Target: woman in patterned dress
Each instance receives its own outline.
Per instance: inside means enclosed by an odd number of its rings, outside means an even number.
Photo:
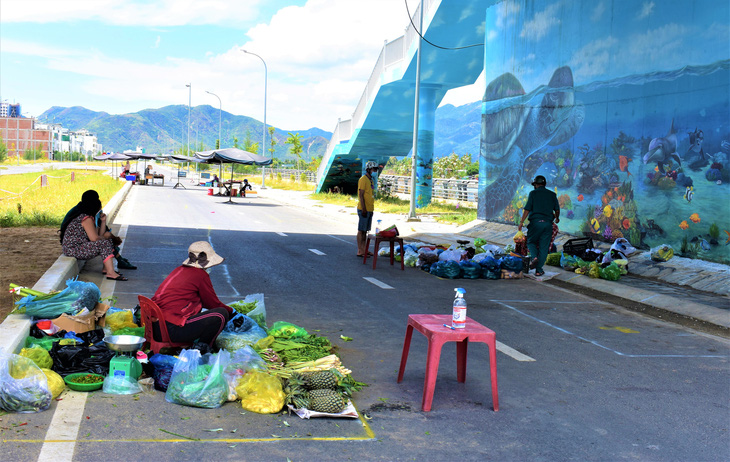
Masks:
[[[111,240],[111,235],[106,226],[106,215],[101,213],[97,227],[95,215],[101,211],[101,200],[88,197],[83,199],[74,209],[68,221],[63,223],[60,230],[62,247],[64,255],[81,260],[88,260],[100,255],[103,260],[104,273],[108,279],[119,281],[129,280],[115,271],[113,263],[114,253],[114,246]]]

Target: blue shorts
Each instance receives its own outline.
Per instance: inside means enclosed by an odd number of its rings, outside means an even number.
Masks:
[[[373,212],[364,212],[359,209],[357,209],[359,219],[358,224],[358,231],[367,233],[371,228],[372,222]]]

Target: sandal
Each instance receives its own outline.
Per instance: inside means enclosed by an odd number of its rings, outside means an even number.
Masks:
[[[372,252],[368,252],[367,255],[368,257],[373,256],[373,253]],[[357,254],[356,257],[361,258],[365,257],[363,256],[365,255]]]
[[[539,272],[537,272],[536,271],[535,276],[539,277],[544,276],[545,272],[543,271]]]
[[[116,281],[128,281],[129,279],[120,274],[119,276],[115,278],[107,276],[106,279]]]

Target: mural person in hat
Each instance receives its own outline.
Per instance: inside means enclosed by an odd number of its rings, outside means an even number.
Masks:
[[[518,228],[521,232],[525,220],[529,218],[527,237],[527,245],[531,259],[531,268],[535,267],[535,276],[544,276],[543,266],[546,260],[552,238],[553,222],[559,223],[560,208],[556,193],[546,188],[546,180],[544,176],[538,174],[532,182],[534,190],[529,193]]]
[[[196,241],[189,246],[187,259],[177,268],[171,272],[158,288],[152,299],[163,311],[168,332],[172,342],[187,342],[198,344],[207,344],[210,348],[233,314],[233,309],[220,301],[215,292],[208,271],[212,267],[221,263],[225,260],[216,253],[207,241]],[[156,337],[160,332],[158,322],[153,324],[153,333]]]

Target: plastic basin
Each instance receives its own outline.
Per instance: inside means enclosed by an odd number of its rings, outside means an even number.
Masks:
[[[78,391],[94,391],[102,388],[104,376],[98,374],[82,372],[80,373],[75,373],[67,375],[64,379],[67,386],[73,390]],[[74,382],[74,380],[87,375],[101,378],[102,380],[97,383],[88,384],[84,383],[78,383]]]

